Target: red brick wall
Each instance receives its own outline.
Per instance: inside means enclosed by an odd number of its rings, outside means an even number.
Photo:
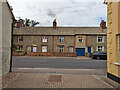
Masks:
[[[25,56],[25,53],[23,52],[18,52],[20,53],[16,52],[11,53],[14,55],[12,56]]]
[[[50,52],[46,53],[35,52],[31,52],[30,51],[29,56],[53,56],[66,57],[76,57],[77,56],[76,53],[72,53],[68,52],[59,53],[53,52],[55,53]]]

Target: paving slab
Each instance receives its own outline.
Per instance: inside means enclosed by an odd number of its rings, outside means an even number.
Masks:
[[[109,88],[113,89],[113,87],[102,80],[95,75],[81,75],[69,74],[49,74],[33,73],[20,73],[16,76],[17,77],[13,79],[5,88],[106,88],[111,89]],[[52,77],[56,79],[54,80],[58,79],[58,78],[60,79],[60,83],[59,80],[57,80],[58,82],[49,82],[49,80],[51,76],[52,75]],[[57,78],[57,76],[61,76],[60,77]],[[55,79],[51,79],[53,80]]]

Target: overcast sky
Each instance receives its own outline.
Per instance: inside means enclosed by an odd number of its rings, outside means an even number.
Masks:
[[[104,0],[8,0],[8,1],[13,8],[13,12],[17,20],[19,16],[20,17],[24,19],[25,18],[27,18],[35,20],[41,23],[40,24],[39,26],[43,26],[46,25],[51,26],[55,17],[57,20],[57,22],[59,26],[99,26],[101,18],[105,20],[106,22],[107,18],[107,7],[104,3],[103,5]]]

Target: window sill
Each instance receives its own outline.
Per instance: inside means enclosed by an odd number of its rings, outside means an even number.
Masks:
[[[120,66],[120,63],[116,63],[114,62],[115,65]]]

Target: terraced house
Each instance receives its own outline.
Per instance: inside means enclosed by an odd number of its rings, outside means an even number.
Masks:
[[[107,51],[107,38],[106,21],[105,23],[103,19],[99,27],[57,27],[57,23],[55,20],[53,23],[53,27],[18,27],[14,29],[13,39],[14,44],[16,44],[18,50],[23,50],[25,51],[27,55],[48,56],[86,56],[90,54],[91,53],[98,51]],[[21,25],[16,25],[19,26]]]

